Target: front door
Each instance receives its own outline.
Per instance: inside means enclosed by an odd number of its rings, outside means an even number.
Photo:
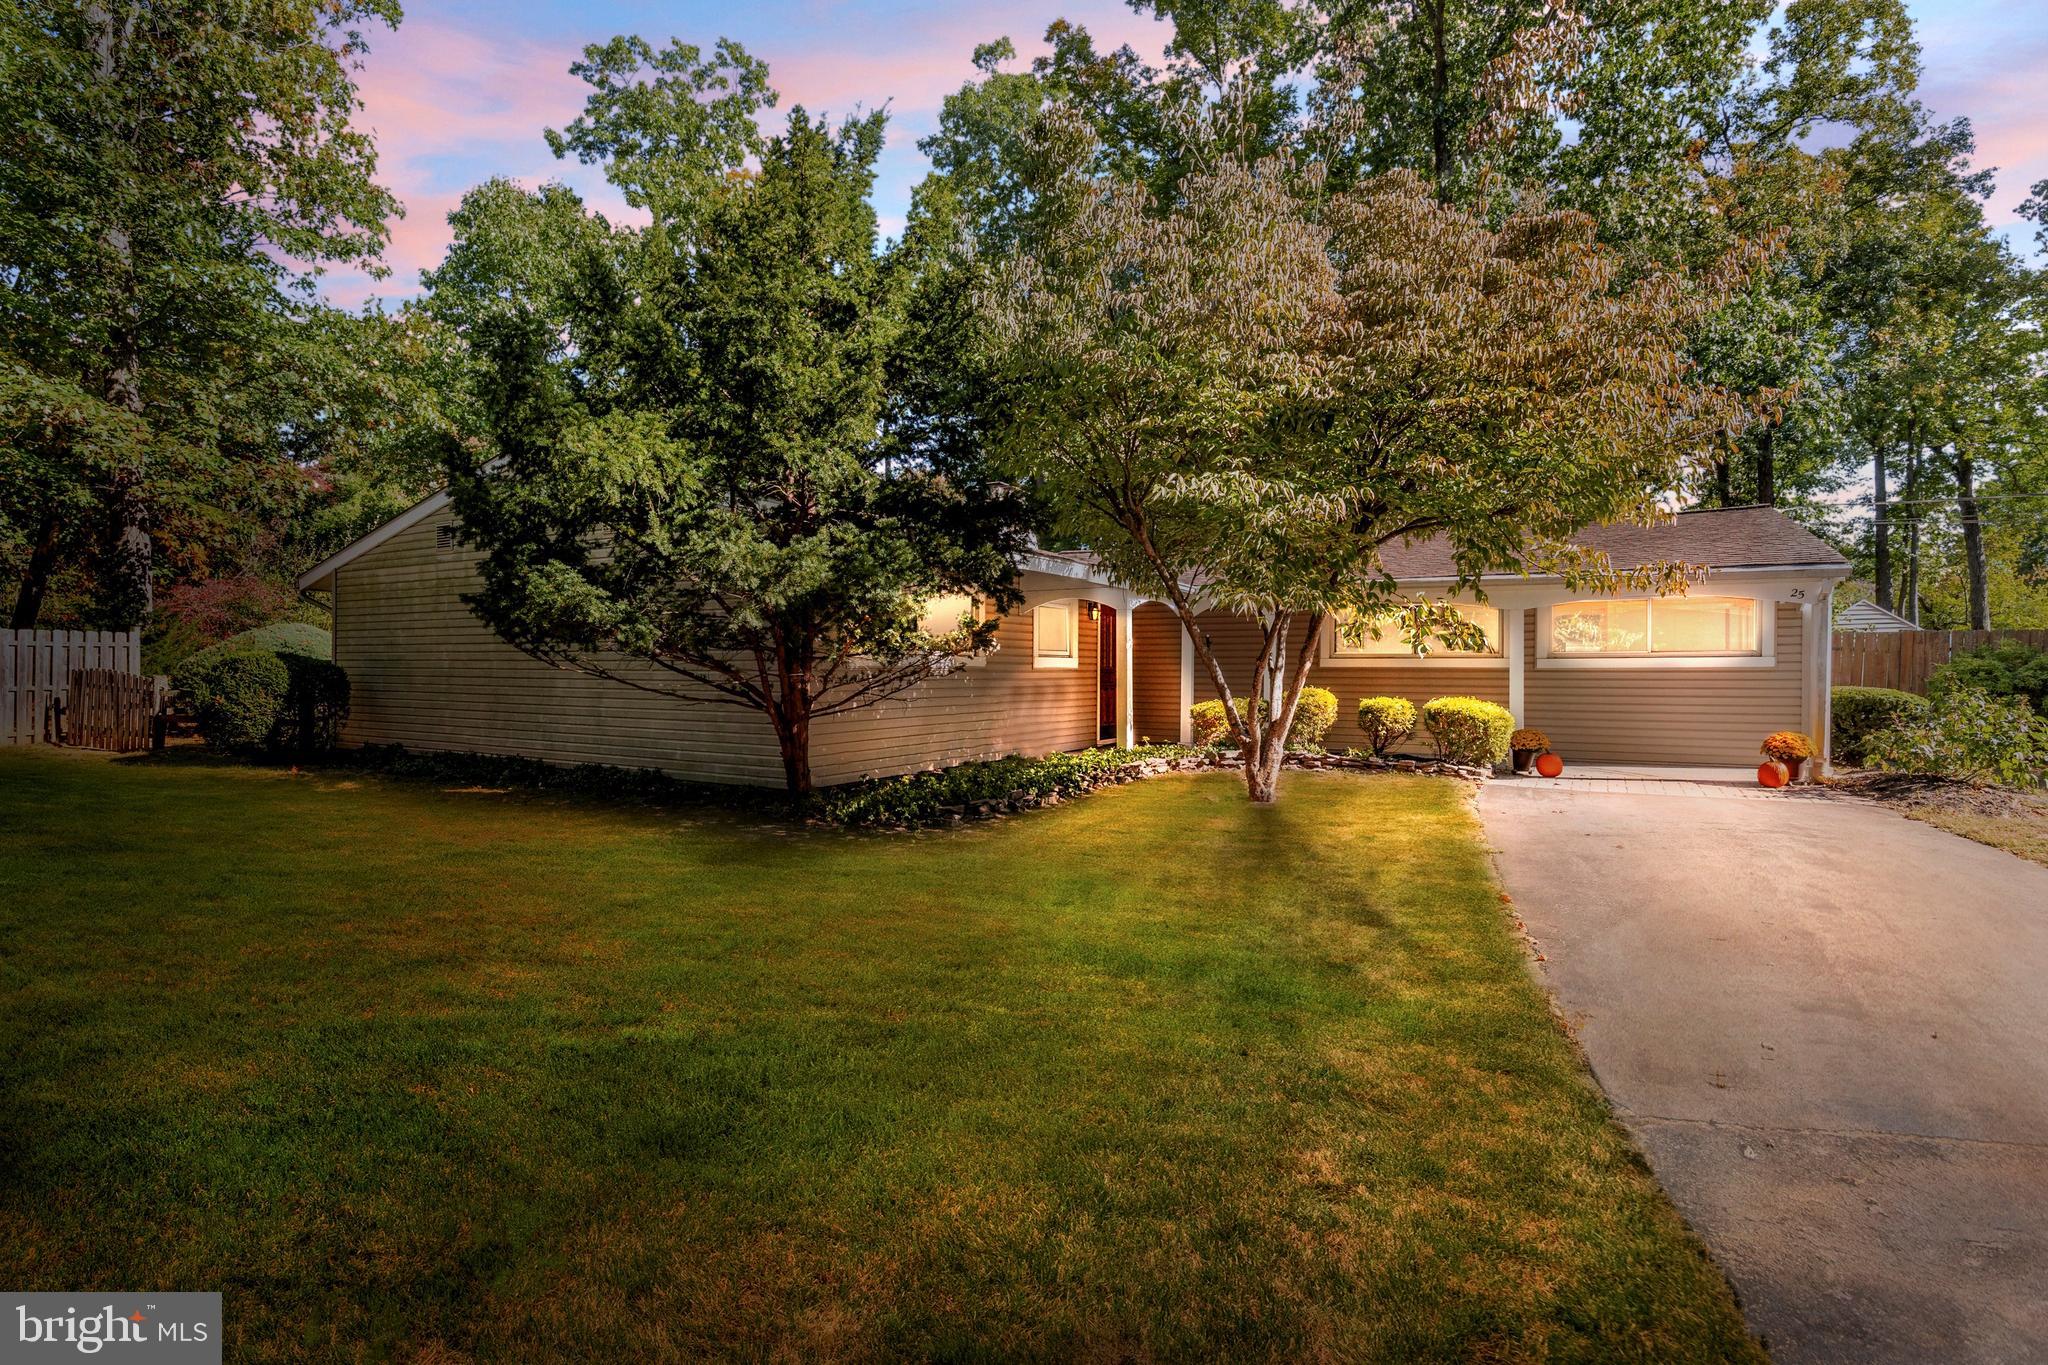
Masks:
[[[1099,741],[1113,742],[1118,739],[1117,714],[1117,661],[1119,652],[1117,645],[1117,614],[1114,608],[1100,607],[1098,639],[1099,673]]]

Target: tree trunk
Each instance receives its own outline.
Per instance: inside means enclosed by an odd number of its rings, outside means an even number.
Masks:
[[[137,626],[145,624],[153,608],[152,545],[145,526],[144,453],[138,449],[135,459],[124,462],[114,474],[112,513],[118,536],[110,570],[113,582],[101,588],[110,614]],[[108,224],[101,235],[114,269],[113,293],[120,302],[110,334],[103,394],[109,403],[140,418],[144,412],[140,351],[140,313],[134,276],[132,239],[126,226],[117,221]],[[93,28],[97,79],[109,86],[119,80],[124,34],[111,6],[94,2],[85,8],[86,21]]]
[[[1774,448],[1775,425],[1766,423],[1759,438],[1756,460],[1756,497],[1759,504],[1772,507],[1776,500]]]
[[[1916,627],[1920,622],[1920,608],[1918,591],[1920,528],[1919,507],[1913,504],[1908,517],[1906,555],[1899,611]],[[1919,483],[1920,447],[1916,429],[1907,446],[1904,488],[1905,498],[1910,504],[1915,502]]]
[[[1733,502],[1732,485],[1732,473],[1729,459],[1723,455],[1716,458],[1714,470],[1716,505],[1723,508],[1731,506]]]
[[[1881,440],[1873,440],[1872,445],[1874,476],[1874,575],[1877,605],[1884,610],[1893,610],[1895,599],[1891,574],[1889,494],[1887,485],[1886,444]]]
[[[809,757],[810,721],[809,697],[799,692],[792,696],[785,694],[785,701],[770,714],[776,729],[785,776],[786,790],[790,796],[798,798],[806,797],[814,790]]]
[[[1989,630],[1988,577],[1982,531],[1974,482],[1974,465],[1970,457],[1958,448],[1954,463],[1954,470],[1957,483],[1959,515],[1961,520],[1967,567],[1969,630]]]
[[[55,512],[46,512],[40,522],[18,591],[10,622],[12,629],[27,630],[35,627],[57,560],[59,522]]]
[[[1431,36],[1433,49],[1431,126],[1433,171],[1437,196],[1440,201],[1448,203],[1450,198],[1451,155],[1448,104],[1449,79],[1445,27],[1445,0],[1433,0],[1430,9]]]

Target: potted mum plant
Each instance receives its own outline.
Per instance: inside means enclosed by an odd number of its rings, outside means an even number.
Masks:
[[[1550,751],[1550,742],[1546,734],[1536,728],[1518,728],[1510,736],[1510,746],[1514,772],[1527,773],[1538,755]]]
[[[1815,749],[1812,740],[1804,733],[1786,731],[1773,733],[1765,739],[1760,752],[1768,759],[1784,765],[1787,782],[1799,780],[1804,764],[1814,755]]]

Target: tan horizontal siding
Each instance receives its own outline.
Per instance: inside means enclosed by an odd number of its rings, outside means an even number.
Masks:
[[[1138,606],[1132,614],[1133,671],[1134,675],[1133,720],[1139,738],[1158,742],[1175,742],[1180,734],[1180,681],[1183,631],[1172,608],[1155,602]]]
[[[1418,709],[1429,700],[1449,696],[1473,696],[1507,706],[1509,695],[1507,663],[1503,659],[1497,667],[1444,663],[1395,661],[1362,665],[1316,663],[1310,670],[1308,685],[1325,688],[1337,696],[1337,720],[1323,742],[1330,748],[1362,747],[1366,741],[1357,721],[1358,701],[1371,696],[1399,696],[1412,701]],[[1253,688],[1260,641],[1260,626],[1254,618],[1222,612],[1208,612],[1199,617],[1234,693]],[[1197,660],[1194,693],[1197,702],[1218,696],[1205,667]],[[1419,733],[1398,749],[1421,752],[1428,748],[1428,736]],[[1289,641],[1290,661],[1305,638],[1305,624],[1296,626]]]
[[[353,699],[346,739],[351,744],[399,744],[418,750],[524,755],[549,761],[654,768],[696,780],[780,786],[783,772],[772,730],[760,713],[734,705],[688,701],[537,661],[500,641],[460,600],[478,582],[469,552],[436,549],[436,528],[455,523],[447,514],[407,530],[338,571],[335,610],[335,656],[351,676]],[[821,784],[910,771],[974,758],[1085,747],[1094,740],[1096,719],[1095,626],[1081,617],[1079,669],[1033,669],[1029,612],[1001,621],[997,651],[986,662],[928,681],[907,696],[815,723],[812,752],[813,775]],[[620,661],[619,673],[638,682],[678,691],[690,685],[650,664]]]
[[[1536,654],[1536,611],[1526,613],[1524,638],[1526,724],[1544,731],[1565,761],[1735,765],[1756,763],[1761,740],[1775,730],[1798,730],[1802,725],[1803,635],[1799,607],[1783,602],[1776,606],[1775,668],[1539,669]]]

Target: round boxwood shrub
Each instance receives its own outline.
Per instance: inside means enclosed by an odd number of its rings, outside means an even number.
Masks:
[[[1223,704],[1219,698],[1194,704],[1190,709],[1192,743],[1198,747],[1229,745],[1235,741],[1227,723]],[[1241,718],[1248,715],[1248,700],[1242,696],[1234,699],[1237,712]],[[1263,719],[1269,714],[1267,704],[1262,698],[1258,704],[1258,715]]]
[[[335,743],[349,712],[350,687],[346,672],[331,661],[331,638],[326,631],[297,622],[253,630],[190,656],[174,668],[171,685],[194,715],[201,737],[214,746],[236,750],[329,747]],[[281,646],[304,643],[310,652]]]
[[[198,732],[209,744],[223,749],[244,750],[270,746],[290,689],[290,670],[275,652],[243,649],[211,658],[193,695]]]
[[[1505,707],[1473,697],[1455,696],[1432,699],[1421,710],[1439,758],[1480,766],[1491,766],[1507,758],[1515,725],[1513,716]]]
[[[1302,689],[1289,737],[1290,747],[1312,748],[1320,746],[1335,722],[1338,704],[1336,695],[1328,689],[1309,686]]]
[[[1832,755],[1838,761],[1858,765],[1867,763],[1871,743],[1877,736],[1924,719],[1929,711],[1929,699],[1914,693],[1880,687],[1840,686],[1832,689]]]
[[[1417,723],[1417,711],[1413,703],[1404,698],[1387,696],[1366,697],[1358,703],[1359,725],[1373,754],[1384,757],[1392,746],[1412,733]]]

